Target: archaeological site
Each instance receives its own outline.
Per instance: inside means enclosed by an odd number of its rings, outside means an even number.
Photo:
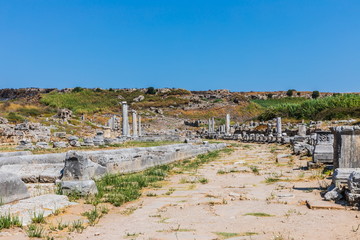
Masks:
[[[360,0],[129,0],[0,0],[0,240],[360,240]]]
[[[295,92],[290,97],[287,92],[231,92],[227,90],[203,91],[190,91],[182,89],[85,89],[81,88],[63,89],[1,89],[0,145],[0,239],[230,239],[357,239],[359,227],[360,191],[360,116],[357,110],[360,106],[360,94],[321,93],[314,99],[311,92]],[[293,104],[288,108],[287,101]]]

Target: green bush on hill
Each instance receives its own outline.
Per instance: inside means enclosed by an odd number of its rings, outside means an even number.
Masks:
[[[259,120],[268,120],[278,116],[289,118],[302,119],[324,120],[328,120],[332,119],[350,117],[359,117],[360,101],[360,95],[348,94],[342,95],[336,95],[329,97],[318,99],[307,100],[301,103],[286,103],[275,106],[271,106],[266,109],[266,111],[259,116]]]
[[[70,109],[76,113],[90,113],[99,112],[105,110],[113,109],[119,106],[117,96],[118,95],[116,92],[104,91],[99,92],[87,89],[84,89],[80,91],[75,91],[64,93],[59,93],[55,92],[47,94],[42,95],[41,103],[45,104],[52,107],[59,108],[66,108]]]

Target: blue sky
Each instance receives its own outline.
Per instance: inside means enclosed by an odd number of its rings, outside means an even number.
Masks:
[[[51,87],[62,88],[79,86],[108,88],[167,87],[185,88],[192,90],[227,89],[234,91],[246,91],[285,90],[289,89],[345,92],[360,91],[360,0],[354,0],[221,0],[100,0],[0,0],[0,88],[41,87]]]

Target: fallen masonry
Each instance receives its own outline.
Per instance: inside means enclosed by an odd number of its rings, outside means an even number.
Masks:
[[[26,186],[17,175],[13,174],[14,173],[4,172],[0,171],[0,202],[3,204],[30,197],[29,196]]]
[[[29,183],[56,183],[64,194],[75,191],[81,195],[96,194],[97,190],[95,183],[93,179],[99,178],[105,174],[110,173],[128,173],[141,171],[154,166],[165,164],[194,157],[200,154],[203,154],[226,147],[225,143],[215,144],[210,144],[206,142],[202,144],[178,144],[153,147],[145,147],[111,150],[89,151],[69,151],[68,153],[33,155],[27,155],[7,157],[0,158],[0,190],[1,202],[6,205],[0,207],[0,212],[8,212],[20,216],[25,224],[29,223],[33,211],[44,212],[44,216],[49,216],[54,210],[73,204],[68,201],[67,196],[51,195],[44,195],[31,198],[24,182]]]
[[[205,143],[200,145],[186,144],[180,144],[152,147],[135,148],[104,151],[83,152],[73,151],[69,151],[66,156],[65,162],[65,166],[63,170],[63,175],[59,184],[69,192],[69,187],[73,186],[75,191],[79,191],[85,194],[84,189],[90,189],[91,191],[95,191],[89,182],[82,184],[69,184],[65,181],[87,181],[98,178],[109,173],[128,173],[141,171],[154,166],[165,164],[194,157],[200,154],[203,154],[226,147],[226,144],[211,144]]]

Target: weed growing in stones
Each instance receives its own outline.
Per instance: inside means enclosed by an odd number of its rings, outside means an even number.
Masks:
[[[83,216],[87,217],[90,226],[94,226],[99,220],[103,215],[102,214],[96,207],[94,209],[86,212],[82,213]]]
[[[146,195],[146,196],[151,197],[156,197],[157,195],[157,194],[152,192],[148,192]]]
[[[221,239],[226,239],[239,236],[241,234],[237,233],[221,232],[213,232]]]
[[[82,221],[80,220],[76,220],[78,221],[73,221],[73,222],[69,228],[68,230],[71,232],[77,231],[75,232],[79,233],[82,233],[85,228]]]
[[[175,188],[169,188],[169,190],[164,194],[167,195],[171,195],[175,190]]]
[[[208,183],[208,179],[203,177],[199,178],[198,180],[201,184],[205,184]]]
[[[255,175],[260,175],[259,168],[258,170],[257,166],[250,166],[250,168]]]
[[[270,217],[274,216],[266,213],[260,212],[255,212],[253,213],[246,213],[245,216],[249,216],[264,217]]]
[[[31,238],[42,238],[44,234],[44,229],[43,227],[39,225],[32,224],[27,227],[26,232],[27,236]]]
[[[44,212],[38,213],[34,212],[33,215],[33,217],[31,219],[32,223],[45,223]]]
[[[20,222],[19,217],[15,216],[14,216],[9,213],[9,214],[4,215],[0,215],[0,230],[5,229],[7,229],[13,227],[21,227],[22,225],[21,220]]]

